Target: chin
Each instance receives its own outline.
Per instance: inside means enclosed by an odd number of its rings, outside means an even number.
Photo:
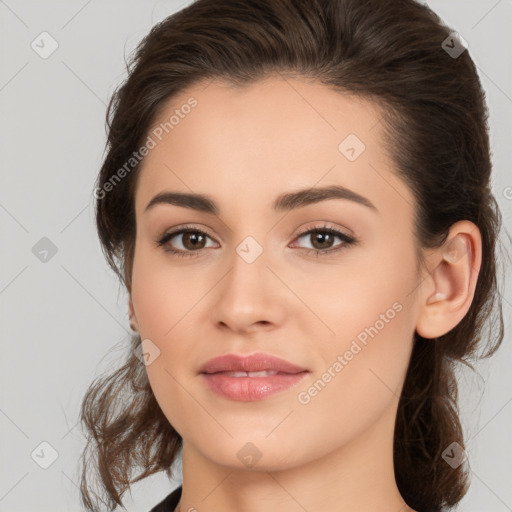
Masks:
[[[289,443],[284,446],[282,438],[275,438],[271,440],[251,435],[249,431],[242,436],[227,440],[223,443],[216,442],[214,451],[212,444],[203,447],[197,446],[203,455],[216,464],[226,467],[231,470],[264,471],[279,471],[292,468],[301,463],[296,458],[298,452],[299,440],[294,440],[288,437]],[[303,447],[301,447],[301,455],[304,455]]]

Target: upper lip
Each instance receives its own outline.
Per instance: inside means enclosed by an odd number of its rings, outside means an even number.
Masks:
[[[308,371],[307,369],[295,365],[288,361],[269,354],[261,353],[246,355],[228,354],[213,358],[208,361],[200,368],[199,373],[212,373],[236,371],[254,372],[266,370],[292,374]]]

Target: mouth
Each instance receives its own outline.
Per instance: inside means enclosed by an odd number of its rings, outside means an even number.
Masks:
[[[228,354],[210,360],[198,371],[211,391],[227,399],[238,401],[252,401],[261,400],[277,393],[287,390],[296,385],[308,374],[308,370],[283,359],[267,354],[254,354],[247,356],[242,356],[234,354]]]

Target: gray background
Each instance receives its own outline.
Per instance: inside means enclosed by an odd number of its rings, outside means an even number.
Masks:
[[[107,102],[116,85],[125,77],[124,59],[155,23],[190,2],[129,0],[31,1],[0,0],[1,48],[0,88],[1,150],[0,218],[2,238],[0,290],[2,356],[0,360],[0,511],[80,511],[78,496],[79,475],[77,461],[85,442],[76,421],[82,396],[95,376],[119,365],[128,333],[127,298],[103,258],[94,228],[92,187],[102,159],[105,136],[104,118]],[[465,512],[512,511],[511,461],[512,387],[510,328],[512,293],[508,281],[503,293],[507,335],[501,350],[489,361],[477,364],[477,376],[461,371],[462,413],[472,471],[472,487],[458,509]],[[512,174],[510,170],[512,119],[512,36],[507,30],[512,21],[512,0],[438,1],[427,2],[451,26],[463,36],[478,67],[489,103],[494,170],[493,189],[500,205],[508,232],[512,231]],[[126,502],[128,511],[147,511],[173,488],[162,473],[133,486]],[[47,60],[40,57],[30,45],[45,30],[58,42],[58,48]],[[46,236],[58,250],[43,263],[32,250]],[[49,442],[59,457],[45,470],[31,456],[35,449],[41,463],[52,452],[39,443]]]

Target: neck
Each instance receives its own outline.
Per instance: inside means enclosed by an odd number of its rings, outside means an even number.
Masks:
[[[192,510],[214,512],[259,512],[264,509],[288,512],[323,510],[321,512],[359,512],[366,509],[375,512],[414,512],[405,504],[396,485],[393,463],[393,432],[395,416],[390,411],[355,440],[318,458],[310,457],[307,462],[283,469],[274,467],[258,468],[257,463],[253,468],[240,470],[240,465],[221,466],[197,451],[194,446],[184,440],[182,456],[183,476],[182,496],[178,510],[182,512]]]

